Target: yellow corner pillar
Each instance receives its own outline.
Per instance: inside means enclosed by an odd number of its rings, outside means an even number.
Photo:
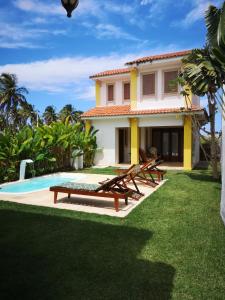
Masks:
[[[191,108],[193,99],[192,100],[193,96],[193,95],[189,86],[187,85],[184,86],[184,91],[186,95],[184,96],[185,98],[185,102],[186,108]]]
[[[187,170],[191,170],[192,168],[192,120],[191,116],[185,116],[184,119],[184,157],[184,169]]]
[[[136,118],[132,118],[130,119],[131,137],[131,164],[138,164],[139,162],[139,134],[138,119]]]
[[[85,131],[87,135],[90,131],[91,127],[91,120],[85,120]]]
[[[134,67],[131,71],[130,76],[131,76],[130,87],[130,93],[131,105],[131,109],[136,109],[137,105],[137,69],[135,68]]]
[[[101,105],[101,98],[100,94],[101,88],[101,81],[97,80],[96,79],[95,86],[96,100],[96,107]]]

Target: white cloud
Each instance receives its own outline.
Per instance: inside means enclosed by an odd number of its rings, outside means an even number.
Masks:
[[[139,3],[144,6],[145,5],[147,5],[153,2],[153,0],[143,0]]]
[[[5,72],[13,73],[17,75],[19,80],[20,85],[24,85],[29,89],[33,91],[56,93],[67,92],[70,94],[74,92],[77,99],[94,99],[94,91],[91,80],[88,80],[89,76],[98,72],[110,69],[124,67],[125,62],[132,60],[138,57],[159,53],[180,50],[174,45],[170,45],[167,47],[158,45],[158,47],[149,51],[144,51],[136,53],[126,54],[114,54],[103,56],[93,56],[85,57],[81,56],[60,58],[51,59],[43,61],[39,61],[23,64],[9,64],[0,66],[0,73]]]
[[[42,48],[45,46],[37,41],[43,37],[43,35],[66,35],[66,31],[65,30],[57,29],[52,30],[43,28],[32,28],[23,24],[19,24],[15,25],[13,24],[0,22],[0,48]]]
[[[99,23],[96,25],[92,24],[94,23],[87,22],[83,22],[82,25],[89,29],[88,34],[93,34],[94,33],[97,38],[100,39],[123,39],[135,41],[139,41],[139,39],[130,34],[126,32],[121,28],[112,24],[104,23]]]
[[[222,1],[218,0],[213,0],[209,1],[205,0],[192,0],[191,3],[192,8],[186,15],[183,19],[175,22],[174,23],[173,25],[178,26],[188,27],[195,23],[196,22],[204,18],[205,12],[209,6],[209,5],[213,5],[218,6],[220,5]]]
[[[15,0],[14,3],[15,6],[20,9],[27,12],[30,12],[38,14],[47,15],[63,15],[65,14],[61,5],[57,4],[49,4],[36,0]]]

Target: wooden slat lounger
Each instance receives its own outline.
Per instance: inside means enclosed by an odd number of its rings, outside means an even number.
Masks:
[[[163,180],[163,178],[167,171],[159,169],[158,166],[163,163],[163,160],[162,160],[158,157],[154,159],[150,158],[147,157],[146,152],[142,149],[140,147],[139,152],[141,162],[142,160],[142,164],[141,166],[142,170],[149,174],[150,176],[152,175],[156,175],[158,180],[159,181]]]
[[[142,166],[133,164],[130,168],[126,169],[116,169],[116,173],[120,175],[121,174],[126,174],[127,176],[127,178],[125,178],[125,183],[127,183],[132,182],[137,190],[139,190],[138,186],[137,186],[136,182],[139,182],[152,187],[156,187],[158,184],[151,175],[144,171],[143,172]],[[150,177],[146,176],[149,175],[150,175]]]
[[[58,193],[64,193],[68,194],[69,199],[72,194],[77,195],[82,195],[100,197],[109,198],[114,199],[114,206],[116,211],[120,210],[119,209],[119,199],[124,199],[127,206],[129,197],[134,198],[135,194],[139,195],[139,199],[143,194],[131,189],[127,187],[126,183],[124,181],[127,175],[122,175],[116,177],[101,184],[96,184],[76,183],[70,182],[62,184],[58,186],[54,186],[50,187],[50,191],[54,192],[54,202],[56,205],[57,201]]]

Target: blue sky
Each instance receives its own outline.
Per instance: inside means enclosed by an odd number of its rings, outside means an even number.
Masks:
[[[92,81],[88,79],[89,75],[104,70],[123,66],[125,62],[138,57],[153,54],[201,47],[205,42],[205,28],[203,16],[205,10],[210,3],[219,6],[223,1],[189,0],[123,0],[81,0],[71,19],[67,18],[60,0],[0,0],[0,72],[11,72],[17,74],[20,85],[26,86],[30,92],[27,98],[40,112],[48,105],[53,105],[58,109],[70,102],[79,110],[86,110],[94,105],[94,87]],[[218,127],[220,122],[218,117]]]

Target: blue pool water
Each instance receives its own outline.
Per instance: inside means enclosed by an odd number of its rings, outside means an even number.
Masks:
[[[0,193],[15,193],[13,194],[22,193],[27,193],[47,189],[51,186],[58,185],[61,183],[63,183],[71,181],[76,181],[84,177],[85,176],[80,174],[68,175],[68,176],[64,174],[58,174],[54,175],[46,176],[34,178],[20,182],[12,183],[5,185],[0,186]]]

